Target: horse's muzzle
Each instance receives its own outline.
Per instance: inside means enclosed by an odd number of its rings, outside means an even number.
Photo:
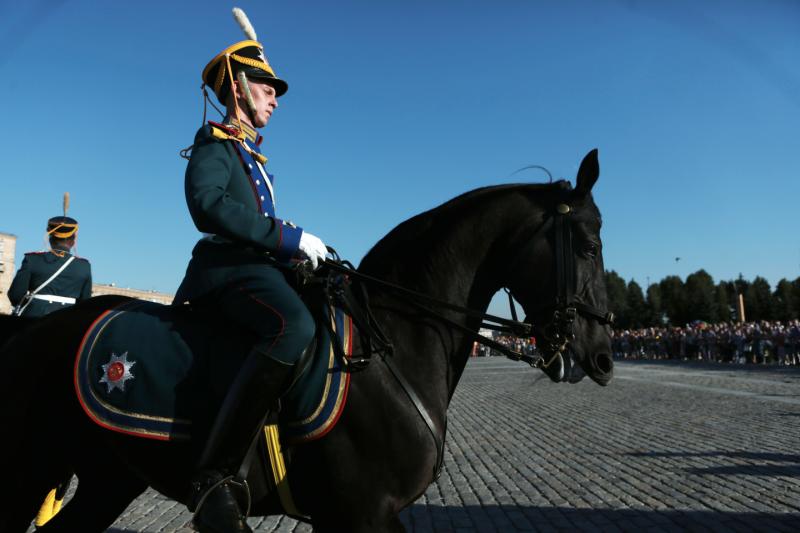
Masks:
[[[590,371],[588,373],[590,378],[601,386],[607,386],[613,376],[613,360],[610,354],[601,351],[600,353],[592,354],[589,358]]]

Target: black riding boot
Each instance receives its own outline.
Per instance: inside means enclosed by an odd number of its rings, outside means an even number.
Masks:
[[[252,531],[246,523],[246,507],[249,496],[247,487],[233,477],[244,459],[254,439],[261,431],[267,412],[277,407],[277,403],[291,383],[294,367],[272,359],[261,353],[253,351],[242,366],[218,414],[200,461],[200,471],[193,481],[188,506],[195,514],[192,522],[200,533],[239,533]]]

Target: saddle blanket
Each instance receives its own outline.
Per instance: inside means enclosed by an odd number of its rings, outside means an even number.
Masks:
[[[229,386],[250,349],[253,339],[220,322],[218,316],[185,308],[133,300],[102,313],[85,333],[76,355],[74,371],[74,385],[80,403],[89,418],[104,428],[131,435],[160,440],[205,438]],[[288,444],[311,441],[320,438],[332,429],[340,417],[347,398],[350,374],[332,343],[339,343],[346,357],[351,356],[353,329],[351,318],[337,308],[326,306],[319,315],[330,322],[335,335],[333,340],[325,324],[317,323],[316,351],[295,383],[282,399],[279,420],[281,439]]]

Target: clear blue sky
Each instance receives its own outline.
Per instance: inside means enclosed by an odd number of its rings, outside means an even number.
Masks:
[[[43,248],[45,219],[59,214],[62,192],[72,193],[71,214],[81,222],[78,253],[91,259],[96,282],[171,292],[178,286],[197,237],[182,196],[185,164],[177,151],[190,144],[203,116],[199,73],[211,57],[243,36],[229,13],[234,4],[246,9],[277,73],[291,85],[264,135],[270,170],[277,176],[278,214],[305,227],[357,263],[374,242],[402,220],[473,188],[510,181],[545,179],[534,172],[507,177],[529,163],[547,166],[555,176],[573,179],[582,156],[593,147],[600,148],[601,176],[594,193],[604,215],[605,266],[644,285],[670,274],[684,276],[703,267],[717,280],[763,275],[771,282],[800,276],[800,4],[796,1],[444,1],[225,1],[111,2],[32,0],[0,3],[0,94],[3,104],[0,230],[18,235],[18,253]]]

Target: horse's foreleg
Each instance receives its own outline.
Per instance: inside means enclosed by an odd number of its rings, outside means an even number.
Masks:
[[[111,469],[106,473],[84,472],[79,474],[77,491],[73,497],[56,516],[36,531],[43,533],[66,533],[78,531],[89,533],[106,531],[123,512],[131,502],[147,488],[147,484],[127,472],[123,469],[117,470]]]

